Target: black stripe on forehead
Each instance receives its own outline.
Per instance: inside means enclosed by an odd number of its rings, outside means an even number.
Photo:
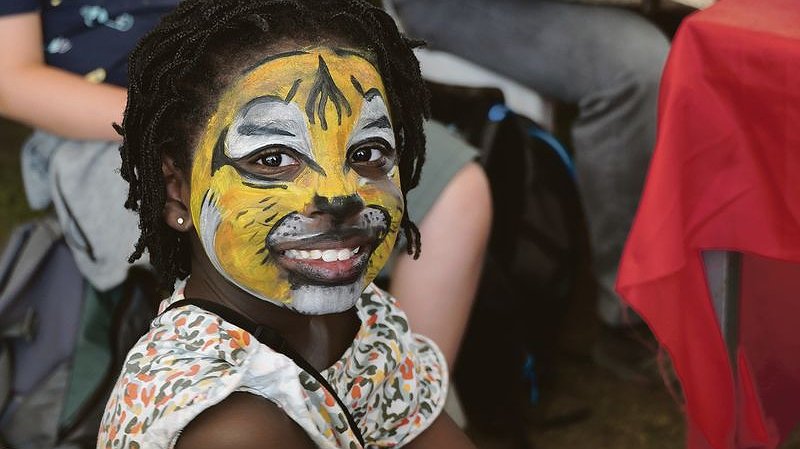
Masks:
[[[284,102],[288,104],[294,98],[301,83],[301,79],[297,79],[294,83],[287,95],[284,101]]]
[[[354,50],[339,48],[334,48],[333,51],[336,55],[341,57],[354,56],[363,59],[369,63],[374,66],[369,58],[364,54]]]
[[[365,91],[358,79],[351,75],[351,82],[358,93],[368,101],[377,96],[382,96],[377,88],[373,87]],[[370,57],[356,51],[338,48],[332,49],[336,55],[344,57],[351,56],[359,57],[371,65],[376,72],[380,73],[380,71],[373,62]]]
[[[371,88],[365,92],[362,85],[355,76],[351,75],[351,82],[356,90],[362,97],[368,101],[370,101],[377,96],[378,97],[382,97],[380,91],[376,88]]]
[[[363,97],[365,94],[364,90],[361,84],[358,80],[354,75],[351,75],[350,79],[352,84],[358,93]]]
[[[287,57],[309,54],[309,52],[301,50],[297,50],[293,51],[289,51],[275,54],[276,55],[271,55],[259,60],[255,63],[247,67],[242,71],[242,75],[245,75],[250,72],[254,70],[260,66],[268,62],[279,59]]]
[[[323,130],[327,130],[328,126],[325,116],[325,111],[328,101],[332,103],[336,111],[338,118],[338,124],[341,125],[343,110],[349,117],[352,113],[351,106],[338,86],[334,82],[324,58],[320,55],[318,58],[319,64],[315,80],[308,95],[305,109],[310,123],[315,125],[315,119],[314,115],[316,112],[320,125]]]

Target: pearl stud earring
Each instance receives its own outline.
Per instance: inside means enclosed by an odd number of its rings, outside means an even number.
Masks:
[[[176,221],[179,226],[183,226],[185,221],[183,217],[178,217]]]

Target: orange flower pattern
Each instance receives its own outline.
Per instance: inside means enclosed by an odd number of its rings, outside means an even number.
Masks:
[[[159,315],[153,322],[150,330],[130,351],[104,413],[97,449],[173,448],[182,428],[204,410],[218,403],[236,390],[262,396],[278,405],[303,428],[320,448],[356,449],[360,446],[341,409],[327,390],[285,356],[261,344],[247,332],[204,310],[191,306],[183,306]],[[362,324],[352,344],[335,364],[322,373],[349,409],[362,433],[368,448],[399,447],[410,441],[432,423],[444,406],[448,375],[444,358],[435,344],[425,337],[411,333],[405,316],[391,296],[371,284],[362,294],[357,304],[358,315]],[[184,297],[181,283],[173,295],[161,304],[161,311]]]

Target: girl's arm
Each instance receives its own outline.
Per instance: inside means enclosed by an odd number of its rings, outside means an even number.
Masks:
[[[263,398],[247,393],[238,392],[233,394],[218,404],[206,410],[193,420],[182,432],[174,449],[314,449],[317,448],[302,428],[289,418],[283,410],[273,403]]]
[[[263,398],[251,394],[238,392],[234,393],[219,404],[208,409],[195,418],[182,432],[174,449],[315,449],[316,447],[305,432],[276,405]],[[404,447],[410,449],[478,449],[473,444],[444,411],[430,427]]]
[[[84,139],[120,140],[120,138],[112,128],[112,122],[121,122],[126,100],[126,92],[123,88],[107,84],[94,84],[80,76],[63,70],[47,66],[44,61],[41,21],[38,11],[0,17],[0,97],[0,115],[67,138]]]
[[[416,438],[404,447],[408,449],[437,449],[441,448],[456,449],[478,449],[467,437],[449,416],[446,412],[442,413],[431,426]]]

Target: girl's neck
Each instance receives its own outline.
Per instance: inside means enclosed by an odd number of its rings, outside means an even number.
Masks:
[[[188,280],[184,292],[186,298],[198,298],[216,302],[240,313],[256,323],[272,328],[276,331],[313,366],[321,371],[327,368],[338,360],[353,341],[360,324],[355,308],[339,313],[323,315],[305,315],[255,297],[230,282],[213,266],[198,242],[193,249],[191,276]]]

